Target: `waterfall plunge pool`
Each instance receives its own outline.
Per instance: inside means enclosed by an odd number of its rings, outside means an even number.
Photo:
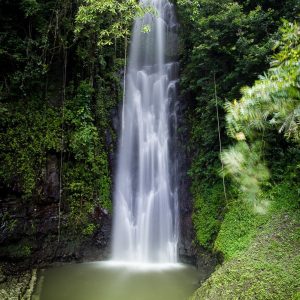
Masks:
[[[114,260],[130,261],[134,260],[172,263],[177,261],[177,245],[179,237],[178,170],[178,163],[176,151],[177,138],[178,72],[179,66],[177,60],[178,39],[177,34],[178,25],[173,4],[167,0],[151,0],[150,4],[156,9],[157,15],[147,13],[142,17],[135,20],[129,52],[129,59],[124,78],[124,95],[122,111],[122,125],[120,134],[114,196],[114,219],[112,239],[112,256]],[[37,299],[42,300],[183,300],[188,298],[198,286],[199,279],[197,271],[193,267],[179,264],[137,264],[102,262],[96,262],[61,266],[46,270],[37,288]],[[151,25],[150,32],[145,33],[142,29],[145,24]],[[140,0],[141,5],[148,5],[148,0]]]
[[[48,300],[183,300],[188,298],[199,285],[199,279],[197,270],[191,266],[180,264],[134,264],[110,262],[96,262],[73,264],[50,268],[43,272],[34,297],[31,299]]]

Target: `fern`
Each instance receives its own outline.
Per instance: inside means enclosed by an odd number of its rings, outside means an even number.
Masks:
[[[279,133],[284,133],[286,140],[292,140],[299,144],[300,140],[300,44],[300,26],[296,23],[290,23],[285,21],[280,30],[282,36],[281,40],[276,43],[276,47],[280,50],[273,58],[270,68],[267,73],[259,77],[259,78],[252,87],[246,87],[242,89],[242,97],[239,102],[235,100],[231,103],[226,103],[225,108],[227,112],[226,118],[228,134],[238,141],[236,145],[222,153],[221,158],[225,166],[225,172],[233,177],[236,182],[238,183],[243,194],[248,200],[255,202],[260,191],[260,186],[270,177],[267,169],[261,161],[262,149],[259,145],[259,138],[263,135],[265,131],[276,128]]]

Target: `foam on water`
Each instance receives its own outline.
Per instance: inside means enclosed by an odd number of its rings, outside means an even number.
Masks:
[[[111,260],[109,261],[105,261],[94,263],[96,262],[90,263],[96,266],[102,268],[109,268],[122,269],[122,268],[127,270],[130,272],[146,272],[150,271],[155,272],[159,272],[177,270],[183,269],[187,267],[186,265],[178,263],[147,263],[139,262],[123,261],[119,261]]]

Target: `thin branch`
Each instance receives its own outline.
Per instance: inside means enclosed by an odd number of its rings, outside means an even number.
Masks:
[[[218,131],[219,145],[219,152],[221,156],[222,150],[222,145],[220,127],[219,113],[218,104],[217,89],[215,75],[215,71],[213,76],[214,82],[214,92],[216,108],[217,118]],[[221,159],[222,171],[222,178],[224,195],[226,203],[226,206],[228,203],[226,188],[225,181],[224,166],[223,162]]]
[[[62,179],[63,159],[64,139],[64,109],[66,94],[66,83],[67,63],[67,52],[65,48],[64,51],[64,55],[63,76],[63,80],[62,101],[62,113],[61,134],[61,141],[60,162],[60,166],[59,187],[59,194],[58,215],[58,243],[60,242],[61,228],[61,213],[62,193],[63,190],[62,185]]]

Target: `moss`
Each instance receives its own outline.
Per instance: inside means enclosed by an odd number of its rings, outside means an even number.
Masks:
[[[268,192],[265,196],[265,198],[271,199],[269,200],[273,202],[270,208],[271,212],[275,212],[281,210],[294,210],[300,208],[300,191],[298,187],[298,183],[290,179],[292,178],[286,177],[283,181],[278,184],[274,185]]]
[[[267,187],[260,195],[260,202],[261,208],[259,209],[260,213],[257,212],[252,205],[243,201],[238,201],[231,203],[222,223],[214,245],[214,249],[219,252],[223,253],[225,260],[230,259],[236,256],[250,245],[252,241],[259,232],[261,227],[269,221],[273,214],[286,211],[292,211],[298,208],[299,202],[299,197],[297,184],[292,182],[289,178],[285,178],[282,182],[275,185]]]
[[[260,209],[258,213],[251,204],[241,200],[231,202],[222,222],[214,244],[214,250],[223,253],[224,262],[193,296],[192,299],[268,299],[299,299],[300,291],[300,256],[299,252],[300,238],[299,191],[297,181],[290,177],[290,171],[277,184],[265,186],[259,197],[258,201],[264,209]],[[202,213],[203,221],[206,213]]]
[[[203,300],[208,299],[268,299],[272,300],[299,299],[300,283],[300,256],[299,252],[300,242],[300,222],[299,211],[294,212],[283,212],[275,214],[265,225],[249,247],[230,260],[225,262],[195,293],[191,299],[195,300],[199,299]]]
[[[215,242],[214,249],[219,252],[223,253],[225,260],[236,256],[241,251],[247,248],[250,244],[253,238],[257,233],[258,228],[264,224],[267,221],[268,217],[267,215],[261,215],[254,212],[253,207],[241,201],[237,201],[232,204],[222,223],[219,233]]]
[[[204,188],[194,187],[193,192],[195,198],[194,203],[193,221],[194,227],[196,231],[196,235],[197,243],[207,248],[210,248],[215,237],[219,230],[221,222],[220,217],[221,208],[224,200],[223,188],[222,185],[216,185],[211,188]]]
[[[0,300],[14,300],[16,299],[29,300],[33,299],[32,296],[37,277],[37,270],[33,269],[32,271],[28,270],[22,272],[18,272],[17,274],[4,275],[5,269],[7,269],[7,266],[11,267],[13,266],[6,263],[4,268],[0,263],[0,277],[4,278],[6,279],[0,282]]]

